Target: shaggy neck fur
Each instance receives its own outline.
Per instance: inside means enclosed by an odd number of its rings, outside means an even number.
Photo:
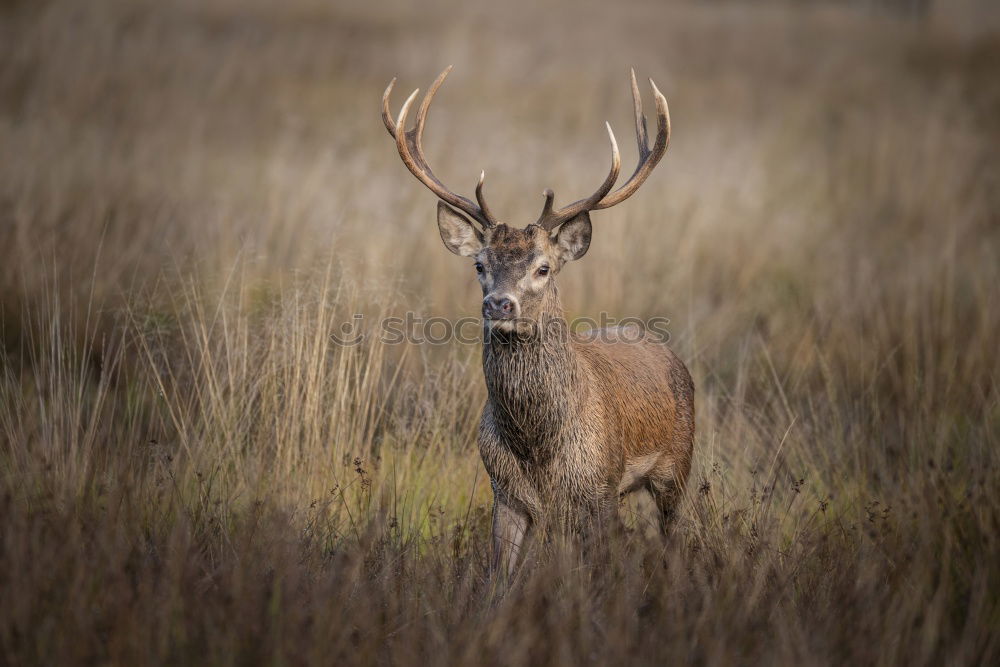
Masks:
[[[545,296],[540,318],[530,332],[505,332],[486,328],[484,340],[483,367],[495,424],[505,442],[522,459],[540,463],[550,459],[563,440],[569,427],[569,416],[576,413],[576,407],[582,400],[585,389],[575,350],[570,342],[558,293],[553,285]]]

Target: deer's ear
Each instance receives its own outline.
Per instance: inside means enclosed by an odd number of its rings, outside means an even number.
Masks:
[[[559,249],[563,262],[579,259],[584,256],[588,250],[591,242],[592,227],[588,212],[582,212],[559,227],[553,238]]]
[[[457,255],[471,257],[476,255],[483,247],[483,236],[466,217],[443,202],[438,202],[438,226],[441,237],[446,247],[453,253]]]

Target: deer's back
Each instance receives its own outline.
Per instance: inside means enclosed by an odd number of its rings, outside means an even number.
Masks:
[[[676,355],[664,344],[645,339],[636,341],[623,337],[599,336],[574,339],[574,344],[586,369],[591,399],[600,401],[600,409],[595,411],[603,421],[605,435],[620,449],[626,460],[663,451],[688,459],[693,445],[694,423],[694,385],[688,370]]]

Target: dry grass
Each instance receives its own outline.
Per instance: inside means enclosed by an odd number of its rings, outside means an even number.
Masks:
[[[837,3],[521,3],[504,10],[466,3],[190,2],[3,3],[0,7],[0,561],[0,664],[370,663],[477,664],[758,663],[987,664],[1000,659],[1000,351],[1000,159],[1000,21],[987,2],[938,3],[922,21]],[[572,315],[670,317],[673,348],[690,364],[698,390],[697,456],[680,524],[667,546],[644,534],[642,507],[626,507],[633,531],[584,559],[570,545],[550,544],[501,598],[486,574],[490,490],[473,443],[484,392],[476,345],[386,345],[373,336],[354,348],[331,345],[329,336],[357,312],[370,332],[384,314],[474,315],[478,298],[471,268],[439,247],[431,197],[401,166],[378,118],[378,97],[396,74],[403,90],[425,85],[448,62],[457,65],[430,118],[426,147],[444,181],[470,193],[479,169],[486,167],[493,208],[513,221],[532,221],[547,185],[564,201],[593,187],[607,166],[601,122],[610,118],[628,150],[627,66],[655,77],[671,103],[675,132],[669,155],[642,192],[624,206],[596,216],[593,250],[559,278]]]

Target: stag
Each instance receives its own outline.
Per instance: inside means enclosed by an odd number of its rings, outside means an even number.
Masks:
[[[634,172],[625,184],[613,191],[622,163],[611,124],[606,124],[612,151],[611,169],[599,188],[589,197],[555,209],[553,191],[546,189],[543,210],[538,220],[520,229],[498,220],[486,203],[483,190],[485,172],[480,173],[475,202],[446,188],[432,171],[422,149],[422,136],[431,102],[450,70],[450,66],[438,76],[417,109],[414,128],[407,130],[407,120],[419,88],[408,97],[394,120],[388,106],[396,78],[389,83],[382,100],[382,119],[406,167],[440,199],[437,212],[439,232],[446,247],[456,255],[472,258],[483,293],[483,369],[488,396],[480,422],[478,446],[493,488],[493,569],[512,574],[527,535],[547,527],[595,526],[616,518],[619,499],[641,489],[652,495],[664,534],[670,527],[690,469],[694,438],[694,386],[687,368],[663,342],[613,329],[581,335],[551,323],[565,322],[555,279],[567,262],[582,258],[590,247],[592,231],[590,212],[615,206],[635,193],[666,152],[671,134],[667,102],[650,79],[656,105],[657,134],[650,149],[640,94],[633,69],[631,83],[639,158]]]

